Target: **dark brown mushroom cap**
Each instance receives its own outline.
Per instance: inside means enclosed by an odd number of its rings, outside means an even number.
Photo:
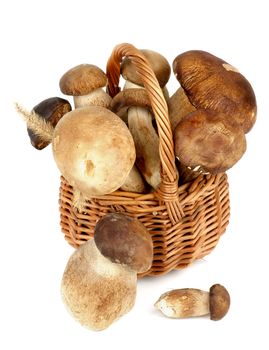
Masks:
[[[54,128],[60,119],[67,113],[71,111],[71,107],[70,103],[66,100],[58,97],[53,97],[44,100],[38,104],[33,108],[33,111],[46,121],[51,123]],[[27,131],[31,141],[31,143],[36,149],[41,150],[47,146],[48,146],[49,142],[42,140],[42,138],[34,133],[31,129],[27,128]]]
[[[209,295],[209,300],[210,316],[211,320],[219,320],[223,318],[227,313],[229,309],[230,305],[230,296],[226,288],[219,284],[215,284],[210,288]]]
[[[241,125],[246,133],[251,129],[255,122],[257,110],[255,94],[248,80],[232,66],[223,60],[207,52],[196,50],[192,50],[184,53],[176,57],[173,63],[173,70],[178,80],[185,91],[191,103],[198,109],[212,109],[229,115]]]
[[[147,271],[151,267],[153,256],[153,246],[151,237],[144,225],[137,220],[120,213],[110,213],[100,219],[95,227],[94,236],[95,243],[102,255],[103,255],[115,263],[119,263],[123,265],[126,265],[130,268],[140,273]]]
[[[175,153],[181,163],[192,168],[200,166],[199,170],[213,174],[223,172],[232,167],[242,156],[246,149],[246,142],[244,133],[241,127],[224,114],[209,110],[198,110],[189,114],[179,122],[174,132]]]
[[[129,89],[123,90],[116,95],[114,97],[111,102],[110,106],[111,112],[112,110],[115,114],[116,113],[120,112],[124,107],[126,110],[130,107],[134,106],[139,107],[143,107],[149,109],[151,109],[151,105],[147,92],[144,88],[138,89],[140,88],[132,88],[134,89]]]
[[[150,50],[144,49],[140,50],[147,60],[149,64],[153,70],[158,81],[160,85],[160,87],[164,87],[170,78],[171,70],[170,66],[166,58],[157,52]],[[138,85],[144,85],[140,77],[137,72],[136,66],[132,64],[131,60],[127,57],[125,57],[121,64],[121,73],[125,80],[127,80]]]
[[[107,78],[104,72],[98,67],[94,65],[88,64],[81,64],[71,69],[64,74],[60,80],[60,86],[61,92],[67,95],[78,96],[86,95],[96,89],[106,86],[107,82]]]

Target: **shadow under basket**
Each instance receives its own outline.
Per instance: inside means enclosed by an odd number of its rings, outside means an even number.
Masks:
[[[82,213],[73,207],[73,189],[62,176],[61,178],[60,199],[61,227],[66,239],[72,246],[77,247],[82,244],[93,236],[95,226],[98,220],[108,213],[115,212],[122,212],[137,219],[146,226],[153,240],[154,254],[151,269],[140,276],[147,275],[162,275],[174,269],[183,268],[210,253],[227,227],[230,212],[227,174],[209,175],[200,175],[194,181],[178,186],[178,174],[175,161],[173,138],[166,101],[155,75],[143,54],[131,44],[120,44],[115,47],[107,63],[108,93],[113,97],[119,92],[120,66],[123,57],[128,57],[135,66],[150,100],[151,108],[158,128],[161,178],[160,186],[154,191],[144,194],[126,192],[119,190],[107,195],[88,199]]]
[[[215,176],[200,176],[192,182],[179,187],[178,194],[183,212],[182,218],[175,226],[171,223],[165,203],[158,199],[155,193],[145,194],[130,194],[129,192],[117,191],[110,195],[88,200],[83,212],[79,213],[73,206],[73,189],[62,176],[61,180],[60,199],[61,228],[69,244],[76,248],[92,237],[96,223],[102,217],[108,213],[115,212],[122,212],[141,221],[147,228],[151,235],[154,249],[154,255],[151,269],[142,275],[159,275],[164,274],[174,269],[184,268],[191,264],[194,260],[199,259],[210,253],[227,227],[230,214],[227,174],[220,174]]]

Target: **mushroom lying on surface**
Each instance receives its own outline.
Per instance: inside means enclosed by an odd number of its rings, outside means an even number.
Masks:
[[[145,272],[151,267],[153,251],[151,238],[146,228],[138,220],[129,218],[123,214],[117,213],[107,214],[107,215],[100,219],[95,228],[94,238],[81,246],[72,255],[67,265],[63,276],[61,289],[64,302],[71,313],[82,325],[94,330],[101,330],[106,328],[114,321],[131,310],[135,302],[136,292],[137,272]]]
[[[103,89],[107,83],[107,78],[105,74],[101,69],[94,65],[88,64],[81,64],[71,69],[64,74],[60,80],[60,88],[63,94],[74,96],[74,103],[76,108],[95,105],[96,106],[101,106],[106,108],[110,105],[111,98]]]
[[[136,164],[145,179],[154,189],[158,188],[161,180],[160,173],[159,140],[157,133],[154,128],[152,122],[152,115],[149,109],[144,107],[138,107],[142,104],[133,105],[128,110],[128,125],[134,140],[136,151]],[[168,62],[163,56],[156,52],[148,50],[141,50],[141,51],[148,61],[158,80],[161,88],[164,88],[170,76],[170,67]],[[126,82],[124,88],[125,90],[132,89],[134,94],[135,87],[140,89],[143,87],[143,83],[134,65],[128,57],[126,57],[121,64],[121,73]],[[130,94],[128,98],[130,99]]]
[[[199,172],[214,174],[224,172],[235,164],[242,156],[246,149],[246,141],[244,132],[240,126],[225,114],[214,111],[206,110],[197,110],[185,116],[183,120],[179,122],[174,132],[174,139],[175,155],[183,165]]]
[[[38,115],[47,122],[49,122],[54,128],[58,122],[67,112],[71,111],[71,107],[70,103],[66,100],[58,97],[53,97],[44,100],[35,106],[30,113],[34,113]],[[31,142],[32,146],[39,150],[41,150],[48,146],[50,142],[48,140],[44,140],[41,135],[37,131],[35,132],[28,127],[27,129]]]
[[[172,290],[166,293],[162,294],[154,306],[161,311],[166,316],[172,318],[183,318],[210,315],[210,319],[216,321],[222,319],[228,312],[230,305],[230,297],[228,292],[221,284],[215,284],[210,288],[209,292],[203,291],[198,289],[190,288]]]
[[[171,122],[174,128],[184,115],[180,114],[176,114],[183,104],[185,108],[208,109],[227,114],[227,116],[237,122],[243,129],[246,134],[255,123],[257,110],[255,94],[248,80],[235,68],[223,60],[205,51],[193,50],[178,55],[174,60],[173,65],[173,70],[183,89],[180,93],[176,92],[171,98],[169,104],[169,111],[171,118]],[[188,107],[188,101],[191,103]]]

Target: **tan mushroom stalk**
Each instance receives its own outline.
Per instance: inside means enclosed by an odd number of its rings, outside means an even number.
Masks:
[[[210,315],[210,319],[216,321],[222,319],[228,312],[230,305],[230,297],[228,292],[221,284],[215,284],[210,288],[209,292],[193,288],[175,289],[161,295],[157,302],[155,303],[155,307],[161,311],[166,316],[172,318],[181,318],[196,317]]]
[[[172,118],[172,122],[175,128],[177,123],[176,118],[176,112],[182,107],[184,109],[192,108],[190,104],[196,109],[208,109],[225,114],[236,122],[241,126],[245,133],[249,132],[256,120],[257,108],[255,94],[248,80],[235,68],[223,60],[205,51],[193,50],[179,55],[174,59],[173,66],[173,70],[183,90],[172,97],[169,103],[169,111]],[[185,116],[180,113],[178,115],[178,122]]]
[[[142,193],[144,193],[146,190],[146,184],[137,167],[134,165],[123,184],[120,188],[121,190],[129,192]]]
[[[146,181],[155,189],[159,186],[161,181],[160,170],[159,143],[159,138],[155,129],[153,126],[152,121],[153,116],[148,108],[136,106],[128,107],[128,125],[134,140],[136,151],[136,164]],[[162,89],[165,86],[170,76],[170,67],[166,59],[158,53],[148,50],[141,50],[148,61],[158,80]],[[134,66],[129,58],[125,58],[121,65],[121,72],[123,77],[126,81],[124,89],[128,89],[143,88],[143,83]]]
[[[64,302],[71,313],[80,323],[89,328],[95,330],[101,330],[106,328],[123,315],[130,311],[134,305],[136,296],[136,292],[137,272],[145,272],[150,268],[152,261],[152,257],[153,251],[151,238],[147,230],[138,220],[129,218],[123,214],[115,213],[105,215],[95,226],[94,240],[91,240],[79,247],[77,251],[72,255],[67,265],[63,276],[61,289]]]
[[[62,92],[66,95],[70,95],[74,97],[74,103],[76,108],[95,105],[96,106],[101,106],[106,108],[110,105],[111,98],[103,89],[107,84],[107,78],[104,72],[98,67],[94,65],[88,64],[81,64],[71,69],[64,74],[60,80],[60,88]]]

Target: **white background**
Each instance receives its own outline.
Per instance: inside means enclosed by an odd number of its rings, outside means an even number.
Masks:
[[[268,277],[268,216],[268,164],[269,96],[268,41],[269,25],[266,1],[148,1],[48,1],[11,1],[1,2],[0,17],[1,52],[0,77],[1,101],[1,167],[0,284],[0,349],[16,349],[167,349],[265,349],[269,349],[268,330],[269,298]],[[53,96],[61,96],[58,85],[59,78],[66,70],[80,63],[95,63],[105,70],[106,62],[114,46],[122,42],[129,42],[140,48],[148,48],[161,52],[171,64],[176,55],[190,49],[202,49],[217,55],[238,68],[250,81],[256,93],[258,105],[258,120],[252,131],[247,135],[248,149],[242,160],[228,172],[230,185],[231,217],[228,229],[213,252],[187,269],[156,278],[146,278],[138,282],[137,301],[132,311],[103,332],[95,332],[85,329],[68,314],[61,300],[60,283],[64,268],[73,250],[65,241],[59,227],[58,200],[59,173],[53,160],[50,146],[40,153],[30,146],[24,123],[14,111],[13,104],[16,100],[29,109],[43,99]],[[230,292],[232,304],[229,312],[223,320],[215,323],[206,318],[175,320],[163,317],[152,306],[161,293],[173,288],[193,287],[207,290],[214,283],[222,283]],[[168,87],[172,94],[179,84],[172,75]]]

